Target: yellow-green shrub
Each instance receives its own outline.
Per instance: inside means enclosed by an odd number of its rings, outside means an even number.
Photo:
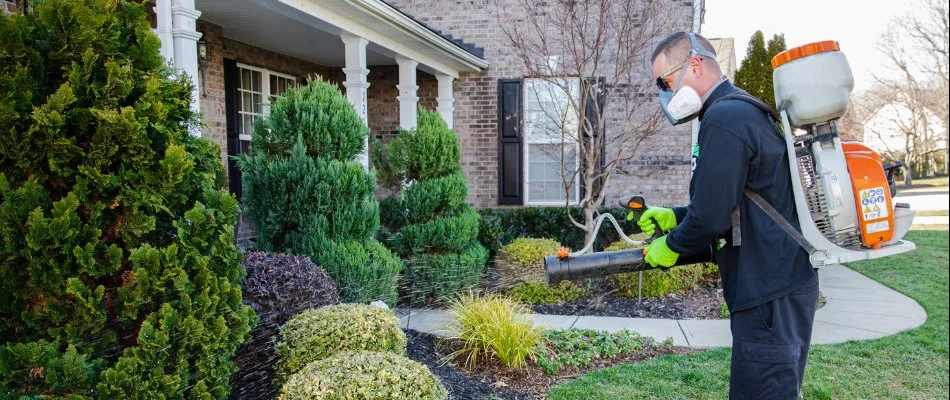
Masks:
[[[524,367],[527,359],[535,353],[542,339],[542,330],[521,314],[525,314],[529,311],[524,305],[509,298],[494,294],[486,296],[478,296],[471,294],[463,294],[448,308],[451,318],[447,327],[448,339],[455,342],[460,348],[451,354],[450,358],[463,358],[466,366],[472,367],[481,361],[497,361],[507,367]]]
[[[338,353],[331,357],[309,363],[303,369],[291,376],[281,390],[280,400],[309,400],[354,399],[381,400],[442,400],[447,398],[447,392],[440,382],[426,366],[399,355],[387,352],[358,351]]]
[[[288,321],[281,329],[282,338],[277,345],[277,351],[281,358],[277,369],[280,376],[285,379],[311,362],[326,358],[339,352],[360,350],[379,351],[386,351],[401,355],[406,353],[407,340],[404,332],[400,329],[398,319],[392,311],[377,307],[360,304],[342,304],[316,309],[307,310]]]
[[[570,302],[587,294],[586,290],[575,283],[570,281],[562,281],[555,285],[549,285],[542,282],[535,282],[522,282],[515,285],[509,292],[510,296],[515,300],[523,303],[532,304],[549,304]]]
[[[543,261],[545,256],[555,255],[561,245],[557,242],[549,239],[519,238],[501,249],[496,260],[496,266],[498,273],[499,283],[502,287],[509,288],[520,282],[544,282],[544,267]]]
[[[642,293],[643,297],[661,297],[669,294],[683,291],[693,287],[702,279],[705,268],[704,264],[691,265],[674,267],[667,270],[656,269],[644,271],[642,280],[643,284]],[[630,273],[616,274],[611,277],[620,295],[628,297],[637,297],[639,290],[639,273]],[[606,247],[605,251],[632,249],[636,247],[622,240],[613,243]],[[631,235],[630,238],[634,240],[643,240],[646,235]]]

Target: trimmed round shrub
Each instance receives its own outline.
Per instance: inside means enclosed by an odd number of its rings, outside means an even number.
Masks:
[[[319,78],[300,88],[289,89],[284,96],[273,100],[269,115],[254,125],[251,152],[238,158],[243,180],[243,200],[248,219],[258,233],[259,250],[305,255],[324,268],[337,284],[343,301],[358,302],[381,300],[393,305],[396,298],[396,279],[402,267],[399,258],[375,241],[379,226],[379,205],[374,199],[377,179],[353,159],[363,148],[367,130],[365,124],[336,86]]]
[[[549,285],[542,282],[522,282],[515,285],[508,293],[514,300],[529,304],[540,305],[570,302],[586,295],[587,291],[573,282],[569,281],[562,281],[555,285]]]
[[[378,142],[374,162],[383,182],[399,195],[385,200],[381,203],[381,220],[383,227],[379,236],[385,245],[404,259],[407,265],[399,284],[402,297],[412,303],[422,303],[446,300],[459,292],[477,285],[488,259],[488,252],[478,241],[480,219],[478,212],[465,203],[467,195],[467,180],[459,163],[460,151],[457,136],[445,123],[437,113],[420,109],[417,129],[413,131],[401,131],[385,150]]]
[[[544,282],[544,257],[556,254],[557,250],[561,246],[558,242],[548,239],[520,238],[501,248],[495,263],[498,275],[499,284],[504,288],[510,288],[520,282]]]
[[[278,375],[285,379],[311,362],[322,359],[343,351],[367,350],[372,351],[386,351],[401,355],[406,353],[407,340],[405,334],[400,328],[397,316],[390,310],[362,304],[341,304],[317,309],[307,310],[288,321],[281,329],[282,339],[277,345],[277,351],[281,358],[278,367]]]
[[[307,257],[275,253],[251,252],[245,254],[244,263],[247,274],[242,285],[244,302],[252,307],[260,318],[258,325],[251,332],[251,339],[240,346],[233,360],[238,370],[231,378],[230,398],[265,398],[278,391],[274,362],[277,358],[273,341],[279,334],[279,328],[294,316],[305,310],[339,303],[338,291],[329,276]]]
[[[639,292],[645,297],[661,297],[669,294],[682,292],[691,288],[698,284],[702,278],[705,264],[694,264],[690,265],[673,267],[666,270],[654,269],[643,271],[642,281],[643,285],[641,293],[639,287],[639,273],[635,272],[611,275],[611,277],[620,295],[627,297],[637,297]],[[622,240],[613,243],[606,247],[605,251],[632,249],[637,248]],[[642,234],[629,236],[634,240],[642,240],[648,236]]]
[[[281,392],[280,400],[358,399],[363,400],[443,400],[447,398],[447,391],[435,375],[424,365],[399,355],[386,352],[359,351],[340,353],[325,359],[312,362],[288,379]]]
[[[167,67],[143,2],[111,0],[36,0],[24,14],[0,16],[0,269],[0,399],[159,399],[223,399],[227,394],[235,351],[257,320],[252,309],[242,303],[240,284],[244,273],[233,233],[239,206],[227,190],[218,145],[189,133],[198,126],[190,106],[193,86],[185,76]]]

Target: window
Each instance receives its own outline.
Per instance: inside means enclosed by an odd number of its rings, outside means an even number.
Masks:
[[[238,130],[239,137],[241,141],[241,153],[246,152],[249,146],[255,120],[263,117],[267,114],[269,101],[276,97],[284,94],[288,88],[297,87],[297,79],[291,76],[277,73],[271,71],[242,64],[237,64],[238,74],[237,84]]]
[[[566,200],[573,204],[578,203],[580,183],[578,175],[579,167],[579,145],[577,136],[579,129],[578,103],[580,96],[580,78],[536,78],[524,80],[523,126],[525,147],[524,156],[525,177],[524,182],[525,204],[534,205],[562,205]],[[565,190],[565,182],[571,182],[570,190]]]

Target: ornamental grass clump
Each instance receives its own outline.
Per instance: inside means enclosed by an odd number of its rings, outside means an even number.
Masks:
[[[535,354],[542,339],[542,330],[531,322],[525,315],[529,310],[523,305],[506,297],[495,294],[480,296],[470,293],[461,295],[453,302],[448,310],[451,316],[447,327],[448,341],[458,348],[448,356],[452,359],[462,359],[465,365],[471,369],[481,363],[489,364],[497,362],[507,367],[521,368],[525,366],[528,359]]]

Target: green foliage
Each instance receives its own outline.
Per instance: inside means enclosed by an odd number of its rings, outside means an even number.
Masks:
[[[540,369],[546,373],[553,374],[566,367],[571,368],[579,368],[584,367],[599,359],[608,359],[613,357],[625,355],[649,348],[662,348],[668,350],[673,346],[671,342],[657,343],[652,338],[643,336],[625,329],[615,333],[588,329],[570,328],[572,329],[550,330],[544,333],[545,346],[539,349],[535,362]]]
[[[0,398],[126,398],[131,392],[142,398],[221,399],[227,395],[234,351],[256,321],[253,311],[242,303],[240,283],[244,273],[232,230],[238,210],[235,199],[225,190],[218,146],[187,133],[196,121],[190,109],[191,86],[188,79],[166,68],[142,5],[112,0],[48,0],[36,3],[31,13],[0,18],[0,189],[0,294]]]
[[[726,303],[721,303],[720,306],[720,315],[722,319],[729,319],[730,317],[730,313],[728,307]]]
[[[380,299],[392,304],[395,300],[396,277],[402,267],[400,261],[374,239],[379,226],[379,205],[373,198],[376,186],[375,177],[352,159],[362,148],[366,132],[365,125],[335,85],[317,78],[299,89],[290,89],[283,97],[276,99],[266,120],[256,123],[252,138],[252,152],[237,159],[242,170],[245,213],[259,235],[258,244],[260,250],[305,255],[324,268],[337,284],[343,301],[360,302]]]
[[[305,311],[290,320],[281,329],[282,337],[276,348],[281,358],[278,367],[278,374],[285,378],[295,373],[311,362],[329,357],[340,352],[362,350],[391,352],[403,356],[406,352],[407,338],[399,326],[398,318],[392,311],[373,306],[358,304],[341,304]]]
[[[310,363],[299,372],[293,375],[283,387],[280,400],[313,400],[362,399],[385,400],[443,400],[447,398],[447,392],[435,375],[424,365],[392,353],[365,351],[340,353],[328,358]]]
[[[642,272],[642,293],[639,289],[640,281],[639,273],[623,273],[610,276],[620,295],[627,297],[636,297],[640,294],[645,297],[661,297],[669,294],[681,292],[692,288],[704,278],[704,273],[710,273],[713,269],[703,264],[696,264],[692,265],[680,266],[667,269],[653,269]],[[612,251],[636,248],[623,241],[618,241],[607,246],[604,251]],[[635,240],[641,240],[645,235],[630,237]],[[714,270],[718,278],[718,266]]]
[[[483,209],[479,211],[481,215],[479,240],[485,247],[489,249],[490,257],[494,257],[502,247],[521,237],[532,237],[551,238],[572,249],[581,249],[584,245],[584,232],[578,229],[574,229],[568,217],[564,207],[523,207],[514,208]],[[624,223],[627,211],[620,208],[606,208],[599,211],[602,213],[609,212],[620,222],[623,229],[629,233],[638,233],[639,229],[635,223]],[[601,230],[595,243],[595,251],[600,249],[619,238],[615,230],[605,225]],[[583,220],[583,211],[579,208],[569,208],[575,220]]]
[[[549,239],[519,238],[501,249],[495,263],[498,275],[499,283],[503,288],[510,288],[520,282],[544,282],[544,257],[557,254],[558,248],[562,246],[557,242]]]
[[[403,131],[385,148],[379,143],[374,157],[374,164],[389,187],[400,192],[398,196],[385,199],[381,205],[381,218],[384,228],[380,234],[381,241],[404,259],[407,265],[401,284],[404,297],[413,303],[446,300],[463,290],[474,287],[483,273],[489,253],[478,243],[479,214],[465,203],[467,194],[467,181],[459,163],[460,152],[457,136],[445,123],[437,113],[419,109],[418,130]]]
[[[509,294],[514,300],[525,303],[538,305],[543,304],[565,303],[570,302],[586,295],[587,291],[583,288],[572,282],[568,281],[562,281],[555,285],[548,285],[542,282],[522,282],[517,284],[511,289]]]
[[[542,339],[542,331],[523,315],[529,311],[525,306],[509,298],[493,294],[481,297],[470,293],[463,294],[453,302],[448,310],[451,316],[447,329],[449,341],[454,342],[459,348],[448,357],[463,359],[466,366],[473,367],[480,363],[491,363],[496,361],[509,368],[520,368],[525,366],[528,359],[534,355]]]
[[[770,61],[779,53],[787,49],[784,34],[775,34],[766,44],[763,31],[755,31],[748,45],[746,56],[741,62],[740,66],[736,72],[735,79],[736,86],[745,90],[750,94],[767,103],[772,109],[776,109],[773,81],[773,72]]]

